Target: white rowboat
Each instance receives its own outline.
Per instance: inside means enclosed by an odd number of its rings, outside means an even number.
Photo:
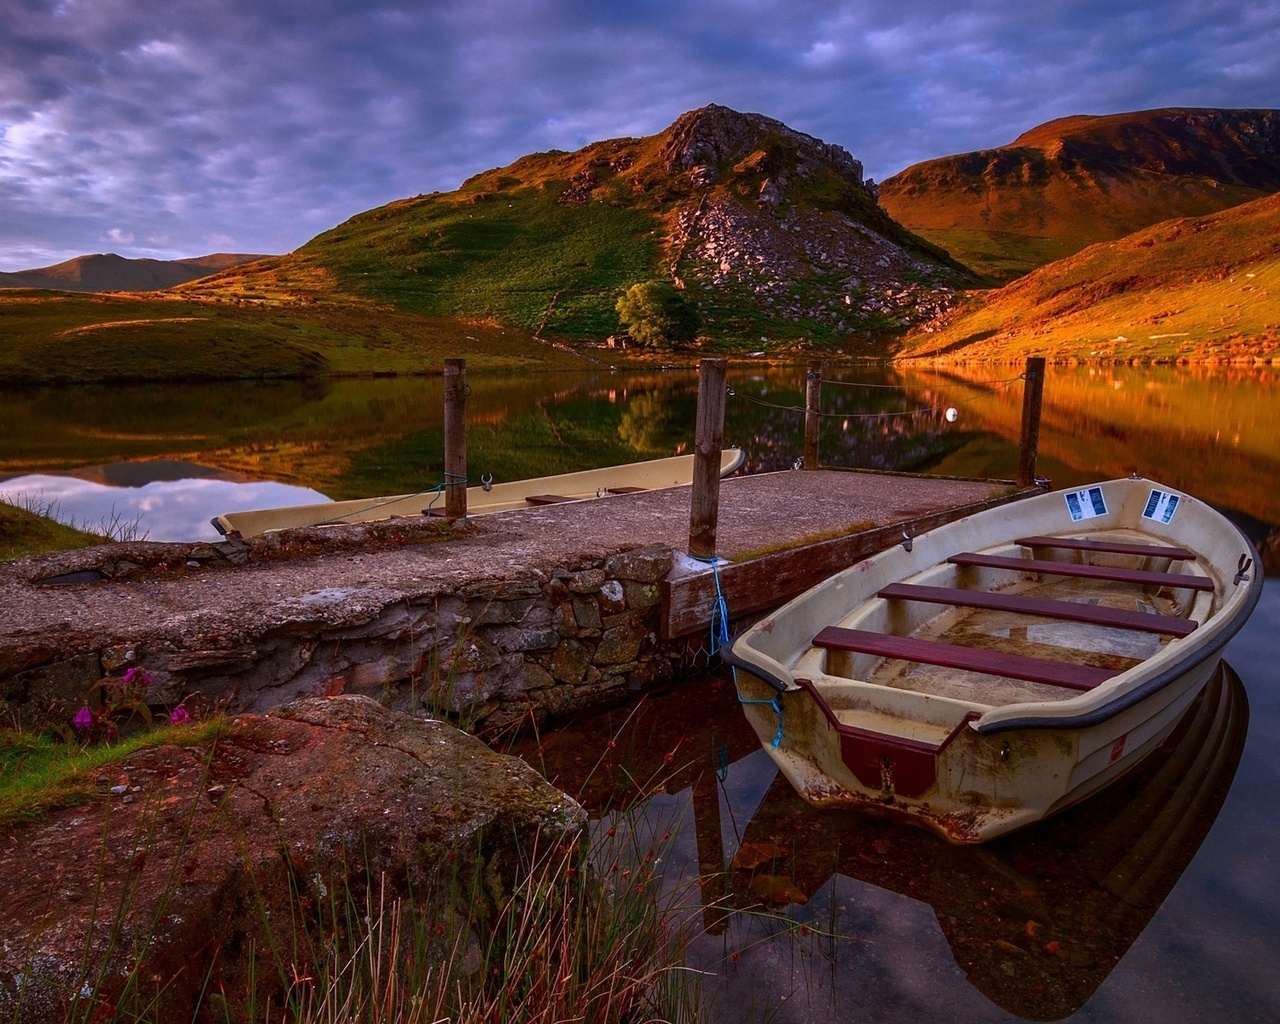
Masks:
[[[1029,825],[1078,802],[1123,774],[1162,742],[1212,675],[1224,646],[1249,616],[1262,591],[1261,571],[1251,544],[1233,524],[1206,504],[1158,484],[1134,478],[1037,496],[958,520],[849,567],[771,614],[738,637],[724,656],[734,666],[745,711],[763,745],[798,793],[815,806],[858,806],[908,818],[959,842],[980,842]]]
[[[593,499],[610,495],[687,485],[692,482],[694,455],[687,455],[551,476],[467,487],[467,515],[474,516],[553,503]],[[211,523],[224,535],[256,536],[283,529],[380,521],[398,517],[443,514],[445,501],[442,490],[434,489],[427,492],[225,513],[214,517]],[[746,457],[740,448],[726,448],[721,451],[721,477],[726,476],[738,469]]]

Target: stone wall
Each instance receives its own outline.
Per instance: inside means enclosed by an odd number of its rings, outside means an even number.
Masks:
[[[510,580],[478,583],[424,603],[395,606],[360,627],[322,631],[311,637],[282,637],[271,640],[252,669],[225,681],[236,690],[231,704],[237,709],[258,710],[302,694],[354,692],[367,694],[397,709],[410,710],[422,706],[443,710],[484,731],[508,728],[527,718],[539,721],[626,699],[627,694],[673,677],[685,659],[686,643],[659,641],[659,582],[671,568],[672,554],[669,548],[648,546],[575,567],[533,572]],[[218,699],[218,691],[206,687],[209,696]]]
[[[134,665],[145,669],[153,681],[147,702],[160,707],[194,700],[235,713],[263,711],[302,697],[360,693],[398,710],[446,712],[471,728],[492,732],[625,700],[629,694],[674,677],[688,661],[688,641],[661,641],[659,583],[672,567],[672,550],[652,545],[547,569],[512,566],[510,575],[376,601],[356,589],[324,588],[276,605],[274,621],[257,623],[250,612],[237,624],[205,621],[190,629],[159,622],[150,633],[133,636],[51,638],[48,650],[5,679],[0,671],[0,703],[11,717],[50,714],[67,722],[104,674],[119,675]],[[239,544],[192,546],[185,565],[234,573],[245,560]],[[116,561],[96,571],[110,578],[126,578],[154,567]],[[148,562],[176,545],[149,545]]]

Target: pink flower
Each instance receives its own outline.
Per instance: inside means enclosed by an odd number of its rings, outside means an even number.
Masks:
[[[190,722],[190,715],[186,708],[180,705],[173,710],[169,717],[169,722],[176,725]]]
[[[133,685],[136,681],[140,686],[148,686],[152,683],[152,678],[146,670],[136,666],[130,668],[123,674],[122,681],[127,686]]]
[[[75,715],[72,723],[74,728],[78,731],[83,731],[92,728],[94,721],[94,717],[91,710],[88,706],[84,706]]]

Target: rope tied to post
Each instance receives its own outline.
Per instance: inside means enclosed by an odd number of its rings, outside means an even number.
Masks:
[[[729,643],[730,637],[728,608],[721,584],[717,557],[713,556],[706,558],[690,554],[694,560],[710,566],[716,594],[711,610],[709,624],[710,633],[709,642],[709,654],[715,656],[721,648]]]
[[[463,474],[452,473],[446,470],[443,475],[446,479],[442,482],[422,493],[429,493],[434,494],[423,513],[429,515],[440,497],[448,488],[456,486],[465,486],[468,482],[468,477]]]
[[[718,561],[715,557],[706,558],[690,555],[694,559],[711,567],[716,596],[712,606],[709,625],[710,633],[710,653],[713,657],[730,642],[730,617],[719,574]],[[784,731],[782,708],[778,697],[764,698],[749,698],[742,695],[738,682],[736,666],[729,666],[736,698],[740,704],[767,705],[772,706],[777,722],[777,728],[771,742],[771,747],[776,750],[782,742]]]

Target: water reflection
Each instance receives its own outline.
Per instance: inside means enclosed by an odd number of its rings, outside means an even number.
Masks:
[[[723,677],[692,680],[664,702],[603,716],[519,748],[587,802],[601,823],[643,789],[658,834],[673,826],[670,877],[710,875],[693,962],[712,972],[726,1020],[1004,1021],[1076,1012],[1082,1022],[1280,1020],[1280,976],[1273,951],[1280,900],[1275,873],[1280,827],[1275,801],[1280,715],[1275,639],[1280,632],[1280,583],[1272,579],[1255,614],[1227,651],[1249,684],[1253,736],[1217,826],[1151,923],[1144,926],[1213,821],[1243,741],[1244,700],[1229,683],[1213,721],[1193,727],[1205,739],[1178,745],[1152,780],[1140,775],[1062,818],[989,847],[952,849],[930,835],[871,820],[831,818],[800,803],[775,775]],[[338,498],[416,490],[443,467],[440,380],[403,379],[21,392],[0,400],[0,473],[27,474],[84,466],[169,459],[215,467],[223,477],[296,483]],[[1235,513],[1274,574],[1280,569],[1280,378],[1273,371],[1051,367],[1046,387],[1040,470],[1062,487],[1139,470]],[[692,441],[697,382],[694,372],[472,377],[467,448],[475,471],[512,479],[678,453]],[[946,371],[828,370],[829,376],[891,388],[826,388],[821,448],[824,463],[999,478],[1014,473],[1022,396],[1018,384],[996,387],[1011,371],[979,367]],[[731,368],[725,438],[746,448],[752,471],[786,469],[802,451],[804,368]],[[778,916],[725,915],[714,907],[717,897],[734,906],[781,899]],[[95,480],[119,482],[144,469],[116,467]],[[231,506],[220,496],[199,512],[199,523]],[[671,778],[657,795],[646,783],[656,772]],[[953,404],[961,411],[952,425],[940,413]]]
[[[218,541],[223,539],[210,523],[210,509],[237,510],[327,501],[325,495],[311,489],[266,481],[237,480],[210,468],[164,460],[156,462],[124,463],[85,468],[68,475],[30,474],[0,479],[0,501],[43,513],[61,522],[121,540],[180,541]]]
[[[0,475],[65,473],[91,478],[104,465],[137,465],[135,484],[164,479],[161,463],[179,462],[213,468],[226,478],[304,486],[337,499],[419,491],[443,480],[443,392],[440,378],[52,389],[9,392],[0,408]],[[469,472],[501,482],[685,453],[693,443],[698,376],[692,368],[649,372],[472,376],[467,408]],[[966,442],[943,418],[933,386],[921,391],[897,386],[894,374],[882,369],[855,374],[871,388],[831,387],[824,398],[823,459],[830,464],[896,469],[935,462]],[[725,442],[745,447],[748,473],[789,468],[802,451],[804,370],[789,368],[732,370],[735,392],[726,406]],[[289,503],[290,498],[244,499],[204,485],[165,488],[165,498],[113,495],[118,508],[143,508],[142,531],[154,538],[201,539],[210,516],[244,506]],[[58,487],[64,510],[83,499],[94,508],[74,513],[79,522],[110,514],[111,501]],[[190,516],[185,508],[203,497],[211,502]]]
[[[1061,487],[1137,472],[1213,502],[1218,507],[1242,512],[1269,523],[1280,523],[1280,413],[1280,374],[1268,369],[1253,371],[1183,367],[1050,367],[1046,378],[1040,438],[1041,471]],[[914,371],[911,378],[922,384],[955,385],[968,382],[976,398],[964,406],[968,427],[1016,444],[1020,429],[1021,393],[1018,387],[986,396],[977,395],[991,371],[984,367],[960,367],[939,371]],[[1009,451],[977,446],[973,453],[958,453],[948,468],[981,474],[982,469],[1008,465]]]
[[[167,459],[199,463],[242,478],[308,487],[337,499],[418,491],[443,480],[443,397],[440,377],[363,380],[53,389],[7,392],[0,404],[0,474],[67,472],[83,465]],[[1265,523],[1280,523],[1280,378],[1272,370],[1203,372],[1184,368],[1052,368],[1046,383],[1040,471],[1059,487],[1137,471]],[[693,441],[698,375],[693,369],[471,376],[468,404],[468,459],[473,475],[512,480],[684,453]],[[1008,479],[1015,471],[1023,392],[1014,367],[966,367],[936,370],[828,366],[822,397],[821,459],[828,465]],[[805,368],[730,365],[724,437],[747,452],[747,472],[788,469],[802,452]],[[960,410],[956,423],[945,420],[948,406]],[[228,509],[211,506],[202,519]]]
[[[802,803],[756,747],[733,723],[742,718],[724,679],[678,689],[635,713],[609,748],[618,721],[612,715],[516,748],[570,792],[578,792],[597,817],[609,817],[639,779],[661,778],[668,755],[694,751],[645,808],[656,828],[682,830],[665,870],[700,875],[703,934],[693,947],[699,965],[715,969],[727,1019],[740,1019],[748,1004],[771,1005],[782,1019],[848,1019],[839,1006],[854,993],[865,1011],[867,971],[887,968],[868,947],[888,946],[913,961],[925,954],[939,931],[950,953],[924,957],[932,965],[918,986],[936,991],[939,965],[951,961],[987,1000],[1020,1019],[1043,1021],[1065,1018],[1083,1006],[1129,949],[1179,879],[1218,815],[1240,760],[1248,724],[1248,699],[1236,674],[1224,666],[1165,746],[1119,783],[1064,815],[984,847],[951,847],[925,832],[847,812],[813,810]],[[915,1021],[919,1008],[907,1001],[868,1018]],[[774,961],[785,950],[795,959],[782,975]],[[732,913],[771,907],[773,918]]]

